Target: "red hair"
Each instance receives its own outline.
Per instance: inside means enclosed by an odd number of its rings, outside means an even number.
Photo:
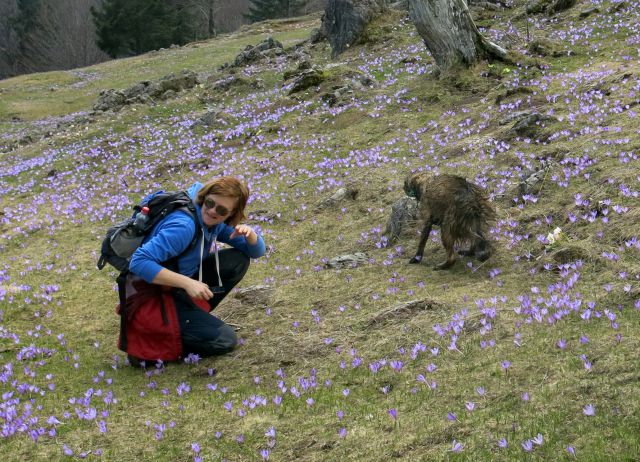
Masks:
[[[229,225],[235,226],[241,222],[245,217],[244,210],[247,204],[250,192],[247,186],[235,177],[228,176],[224,176],[205,183],[198,193],[196,199],[196,203],[201,207],[207,195],[215,195],[232,198],[236,200],[236,205],[229,217],[224,222]]]

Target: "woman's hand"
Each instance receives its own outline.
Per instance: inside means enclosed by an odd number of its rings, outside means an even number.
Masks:
[[[213,294],[209,288],[208,285],[197,280],[189,278],[186,278],[187,280],[184,285],[183,288],[187,293],[190,297],[198,299],[208,300],[212,298]]]
[[[244,236],[248,244],[253,245],[257,244],[257,235],[254,230],[250,227],[246,225],[236,225],[234,230],[230,236],[230,239],[240,236]]]
[[[190,297],[207,300],[212,299],[213,295],[207,284],[172,271],[171,271],[163,267],[151,283],[184,289]]]

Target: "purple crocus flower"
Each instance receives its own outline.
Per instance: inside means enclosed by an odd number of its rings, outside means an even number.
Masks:
[[[459,453],[463,451],[464,447],[465,446],[461,443],[455,440],[453,440],[452,444],[452,448],[449,451]]]
[[[540,433],[538,433],[537,436],[532,439],[532,442],[537,445],[540,446],[543,444],[543,439],[544,441],[543,435]]]
[[[403,368],[404,364],[403,361],[396,361],[394,360],[389,362],[390,365],[395,372],[400,372]]]
[[[595,411],[595,406],[591,404],[587,404],[583,409],[583,411],[584,415],[589,416],[595,416],[596,410]]]

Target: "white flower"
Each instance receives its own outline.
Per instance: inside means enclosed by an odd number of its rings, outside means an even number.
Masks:
[[[557,227],[553,230],[553,232],[548,234],[547,236],[547,240],[550,245],[555,243],[555,242],[560,240],[562,233],[562,232],[561,228]]]

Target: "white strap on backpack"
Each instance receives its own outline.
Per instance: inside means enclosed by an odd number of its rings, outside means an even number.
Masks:
[[[222,288],[222,282],[220,274],[219,266],[219,260],[217,242],[216,244],[217,238],[216,234],[213,238],[214,254],[215,256],[216,268],[218,279],[218,286]],[[204,231],[201,227],[202,236],[200,248],[200,255],[199,278],[199,282],[202,282],[203,272],[202,264],[203,260],[204,250],[204,244],[205,238]]]

